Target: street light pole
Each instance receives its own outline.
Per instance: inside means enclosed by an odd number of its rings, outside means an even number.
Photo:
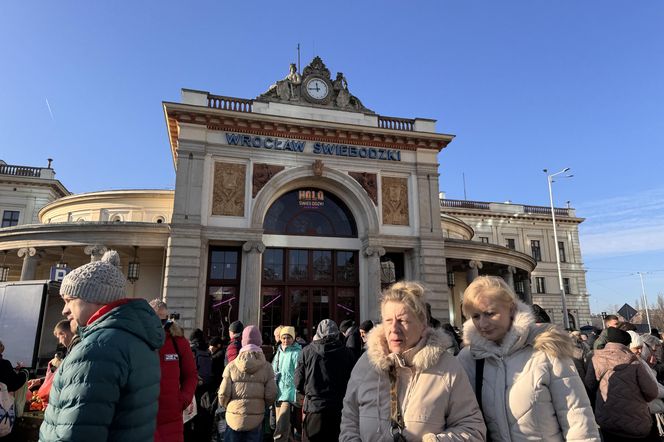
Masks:
[[[645,291],[643,279],[643,273],[641,272],[637,272],[638,276],[639,275],[642,288],[642,296],[646,313],[647,321],[649,329],[652,329],[649,314],[649,310],[647,298]]]
[[[558,175],[568,172],[570,168],[566,168],[558,172],[547,176],[549,194],[553,228],[554,238],[554,247],[556,254],[556,261],[558,274],[560,294],[562,303],[563,315],[563,325],[566,330],[570,328],[567,305],[560,262],[560,254],[558,244],[557,230],[553,200],[552,187],[553,178]],[[544,173],[548,173],[548,169],[544,169]]]

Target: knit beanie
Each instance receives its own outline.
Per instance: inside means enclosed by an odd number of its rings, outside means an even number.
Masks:
[[[260,332],[258,328],[254,325],[250,325],[243,329],[242,336],[242,346],[246,346],[252,344],[258,346],[262,346],[262,337]]]
[[[283,326],[280,331],[280,337],[284,335],[289,335],[293,338],[295,338],[295,331],[294,327],[290,326]]]
[[[626,331],[613,327],[609,327],[607,331],[607,342],[617,343],[622,344],[626,346],[630,345],[632,339],[630,335]]]
[[[629,348],[634,348],[643,347],[643,341],[642,337],[635,332],[633,331],[627,331],[631,338],[631,343],[630,341]]]
[[[231,323],[229,327],[229,331],[235,333],[239,334],[243,332],[244,326],[242,322],[238,320]]]
[[[61,284],[60,291],[61,295],[73,298],[79,298],[89,303],[102,304],[109,304],[125,297],[126,278],[120,268],[120,258],[118,252],[114,250],[110,250],[105,253],[102,258],[98,261],[91,262],[77,268],[65,276]]]

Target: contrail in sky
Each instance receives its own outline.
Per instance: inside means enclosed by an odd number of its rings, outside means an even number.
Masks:
[[[50,104],[47,97],[46,98],[46,102],[48,109],[50,115],[53,122],[55,122],[53,114],[51,109]]]

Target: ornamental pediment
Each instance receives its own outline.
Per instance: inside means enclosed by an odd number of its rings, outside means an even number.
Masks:
[[[353,112],[361,112],[367,114],[376,114],[371,110],[366,108],[358,98],[350,93],[347,80],[342,72],[338,72],[333,80],[330,71],[326,66],[321,58],[316,56],[309,65],[304,68],[302,73],[298,73],[296,63],[290,63],[289,72],[284,79],[278,80],[264,93],[257,97],[255,101],[273,102],[320,107]]]

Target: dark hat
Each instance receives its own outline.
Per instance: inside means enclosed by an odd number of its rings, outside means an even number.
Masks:
[[[370,320],[366,320],[361,323],[359,329],[365,332],[369,332],[374,326],[374,325],[373,321]]]
[[[551,323],[551,320],[549,316],[543,308],[536,304],[532,304],[532,309],[535,319],[536,323]]]
[[[618,343],[628,346],[630,345],[632,339],[629,333],[623,330],[614,327],[610,327],[607,331],[607,342]]]
[[[352,327],[355,323],[354,320],[350,319],[346,319],[341,322],[339,326],[339,331],[344,334],[345,334],[348,329]]]
[[[229,327],[229,331],[238,334],[243,332],[244,326],[242,322],[238,320],[231,323]]]

